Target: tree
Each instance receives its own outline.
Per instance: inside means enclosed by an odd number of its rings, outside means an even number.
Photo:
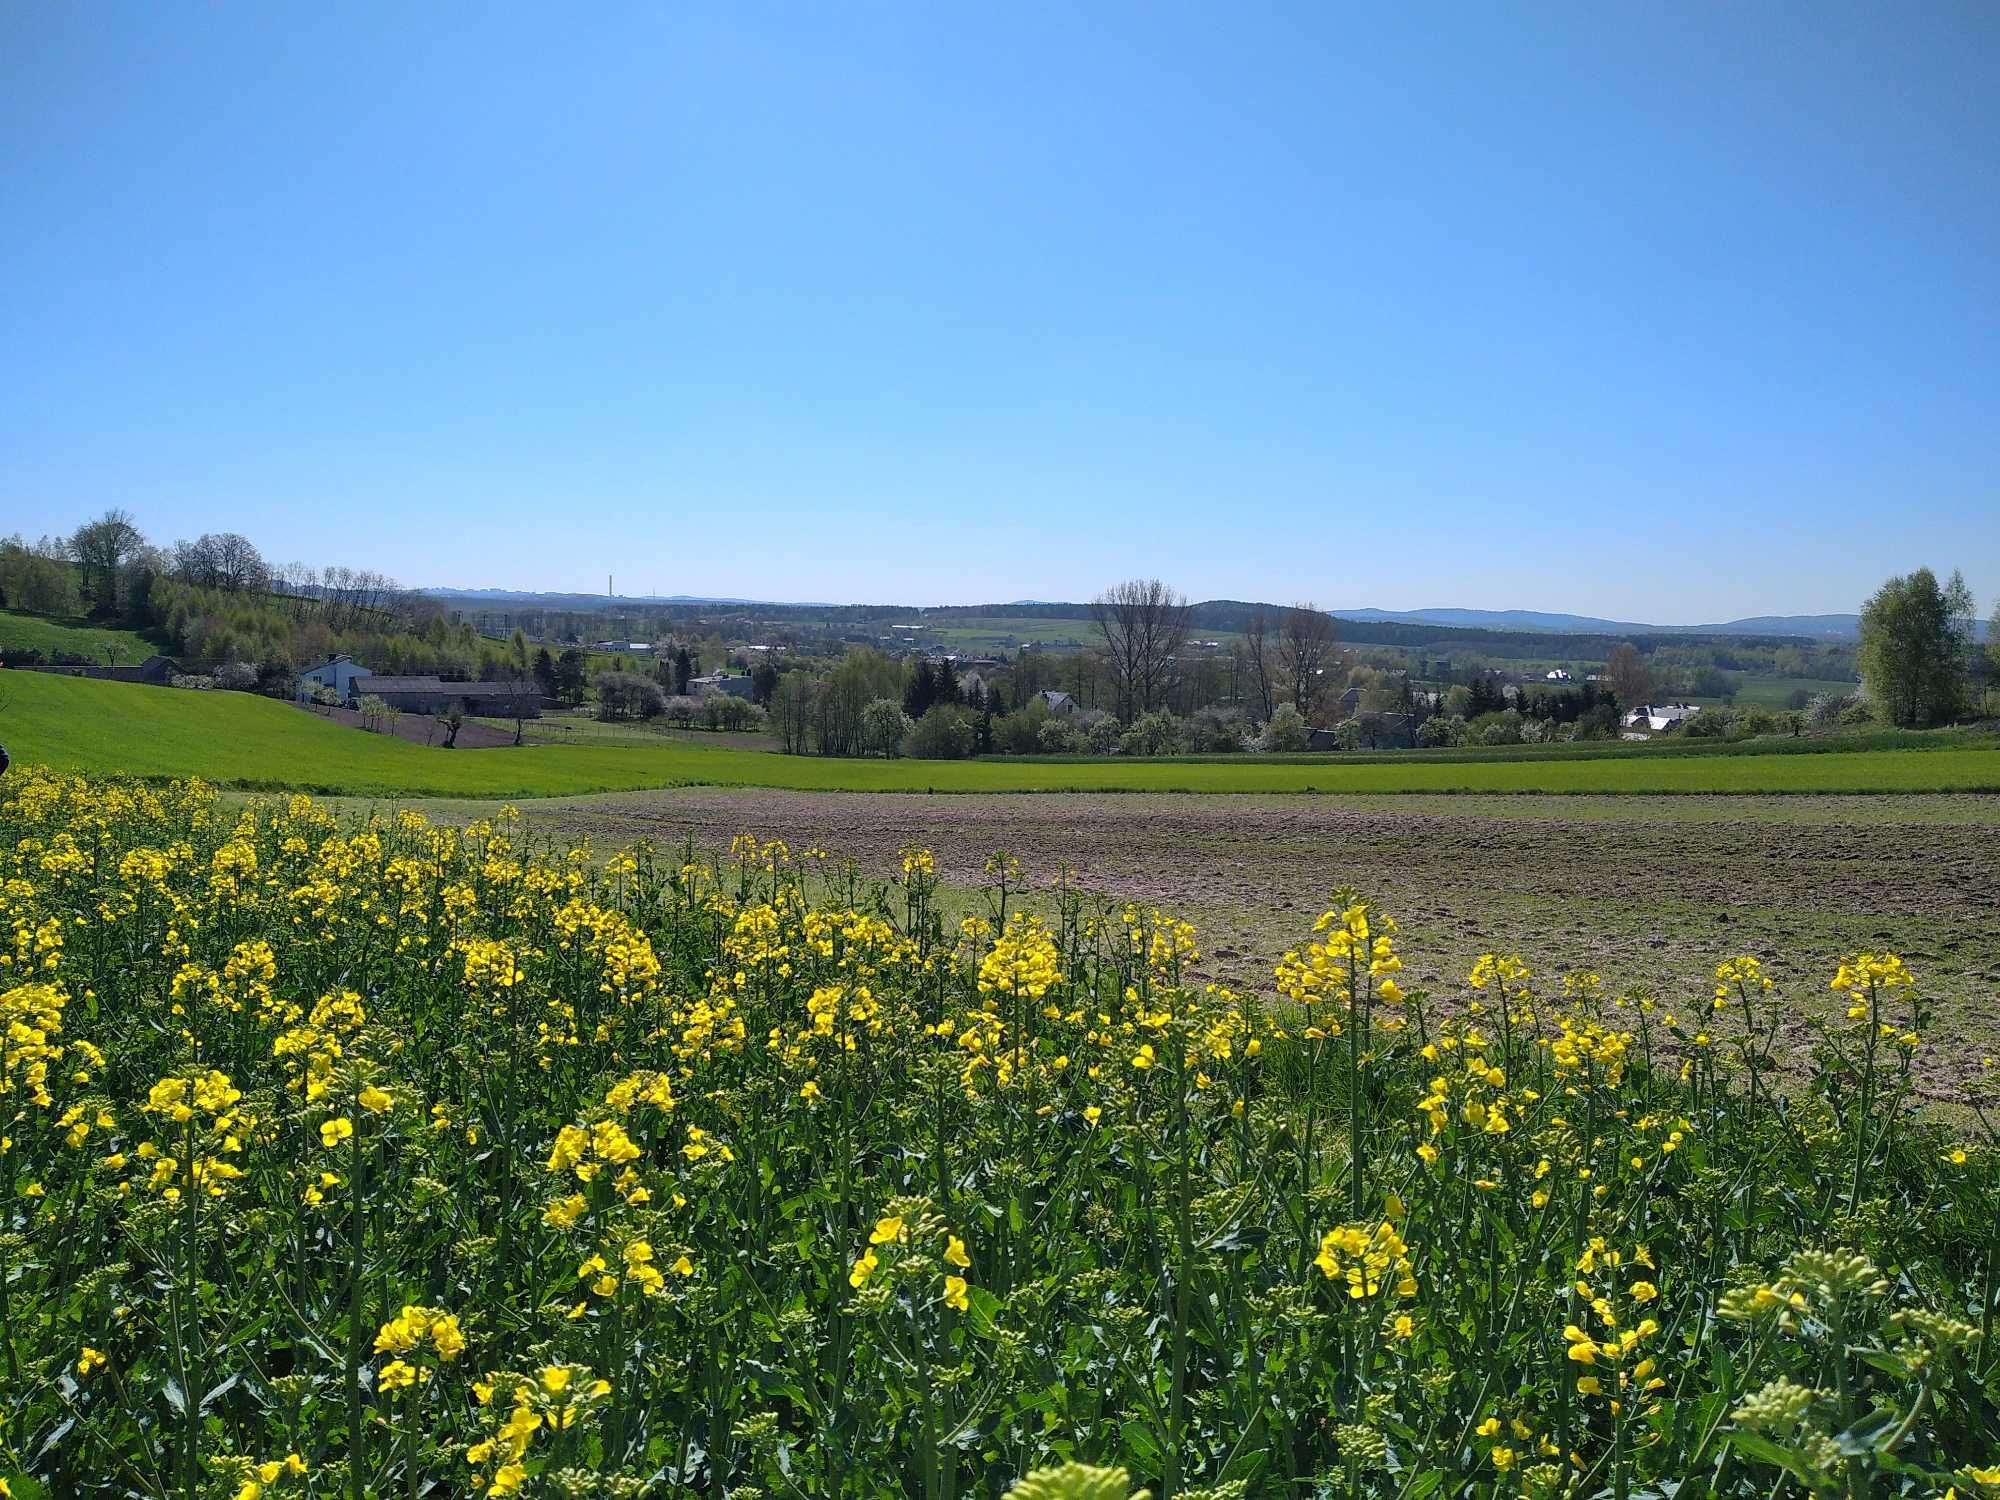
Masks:
[[[180,581],[196,587],[232,592],[267,589],[271,582],[272,572],[253,543],[239,533],[206,533],[192,542],[184,540],[175,543],[170,560],[171,573]]]
[[[1888,579],[1862,607],[1858,659],[1866,690],[1881,716],[1898,726],[1913,727],[1947,722],[1959,713],[1967,700],[1969,655],[1972,642],[1973,598],[1958,571],[1942,586],[1929,568]]]
[[[579,704],[583,701],[587,680],[587,655],[582,649],[575,647],[564,648],[556,660],[554,678],[557,697],[563,702],[573,705]]]
[[[555,660],[547,648],[543,645],[536,653],[533,666],[533,674],[538,687],[545,696],[552,697],[556,696],[556,675]]]
[[[802,670],[783,674],[769,706],[771,728],[778,738],[783,752],[791,754],[805,754],[809,747],[818,684]]]
[[[1252,711],[1259,722],[1270,719],[1275,706],[1272,685],[1272,654],[1269,622],[1264,608],[1258,605],[1249,617],[1245,632],[1245,661]]]
[[[903,712],[913,720],[920,720],[936,700],[936,684],[929,661],[920,657],[910,676],[903,695]]]
[[[85,591],[99,611],[115,612],[119,605],[119,577],[126,563],[145,547],[145,539],[128,512],[114,508],[77,529],[70,540],[70,552],[82,571]]]
[[[1128,721],[1162,706],[1177,677],[1179,654],[1188,633],[1193,609],[1182,595],[1156,579],[1134,580],[1111,587],[1091,602],[1091,614],[1104,642],[1121,721]]]
[[[11,609],[37,614],[64,615],[74,614],[78,606],[76,572],[69,561],[67,541],[48,537],[38,544],[29,544],[20,535],[0,543],[0,603]]]
[[[879,698],[869,702],[862,712],[862,740],[864,753],[891,758],[898,756],[913,722],[906,716],[900,703],[892,698]]]
[[[779,674],[777,667],[767,655],[758,662],[752,673],[752,702],[762,705],[768,705],[777,685]]]
[[[1606,671],[1620,702],[1628,708],[1648,703],[1650,690],[1650,677],[1645,661],[1635,646],[1628,642],[1621,642],[1613,647],[1607,656]]]
[[[961,759],[971,754],[977,738],[975,725],[966,710],[955,705],[935,704],[914,724],[905,741],[905,753],[913,758],[930,759]]]
[[[647,720],[658,716],[664,709],[665,697],[657,683],[646,677],[631,672],[605,671],[598,674],[595,680],[601,718],[606,720],[633,719]]]
[[[693,660],[687,647],[683,645],[676,649],[673,658],[673,672],[672,691],[678,695],[686,695],[689,689],[689,685],[695,673]]]
[[[1314,716],[1326,686],[1326,672],[1334,657],[1336,639],[1331,617],[1311,602],[1294,604],[1285,614],[1277,643],[1279,676],[1285,693],[1296,710],[1309,721]]]

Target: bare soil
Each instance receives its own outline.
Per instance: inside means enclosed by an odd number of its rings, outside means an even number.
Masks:
[[[932,848],[943,880],[969,894],[983,884],[987,856],[1004,848],[1045,884],[1065,862],[1076,882],[1113,899],[1154,903],[1198,923],[1207,977],[1267,988],[1276,957],[1305,938],[1334,886],[1354,885],[1400,919],[1411,977],[1442,995],[1462,995],[1469,962],[1484,950],[1519,951],[1548,982],[1569,969],[1588,969],[1690,1015],[1707,1007],[1716,962],[1744,951],[1761,956],[1802,1006],[1820,1006],[1841,953],[1881,946],[1904,954],[1939,1007],[1926,1069],[1942,1083],[2000,1045],[2000,797],[1390,797],[836,794],[693,788],[527,804],[533,828],[609,848],[639,840],[722,848],[739,831],[785,838],[796,850],[815,843],[880,878],[891,874],[906,843]]]

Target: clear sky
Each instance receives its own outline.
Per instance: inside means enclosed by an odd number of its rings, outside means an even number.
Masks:
[[[2000,7],[1992,4],[1240,4],[1120,3],[174,4],[12,0],[0,9],[0,532],[61,530],[108,504],[128,507],[155,539],[240,529],[276,558],[376,566],[414,584],[668,592],[915,603],[1084,597],[1122,576],[1157,573],[1193,596],[1563,610],[1666,622],[1852,608],[1888,572],[1962,566],[1986,609],[2000,586]]]

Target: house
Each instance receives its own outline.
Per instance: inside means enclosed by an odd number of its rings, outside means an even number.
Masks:
[[[311,700],[317,688],[330,688],[342,704],[353,702],[359,696],[354,686],[356,680],[373,676],[371,670],[357,663],[349,656],[342,654],[301,672],[298,679],[297,698],[302,702]]]
[[[1338,730],[1324,728],[1313,728],[1308,731],[1306,749],[1316,752],[1340,750],[1340,740]]]
[[[753,697],[753,680],[750,674],[729,674],[719,672],[689,679],[689,692],[695,696],[725,695],[748,700]]]
[[[1359,711],[1361,692],[1359,687],[1350,687],[1342,692],[1334,703],[1334,716],[1340,720],[1355,716]]]
[[[360,683],[359,694],[377,696],[390,708],[406,712],[433,714],[447,711],[454,704],[462,703],[467,713],[499,717],[540,717],[546,699],[532,681],[461,682],[444,680],[434,675],[395,676],[372,674]]]
[[[1664,732],[1677,728],[1689,718],[1701,711],[1698,705],[1680,703],[1665,705],[1639,705],[1624,715],[1623,723],[1626,730],[1633,731]]]
[[[1053,714],[1066,717],[1076,712],[1079,707],[1072,695],[1066,692],[1055,690],[1042,690],[1037,696]]]
[[[1560,682],[1565,683],[1573,681],[1572,674],[1565,668],[1558,667],[1550,670],[1545,675],[1545,680],[1551,682]]]

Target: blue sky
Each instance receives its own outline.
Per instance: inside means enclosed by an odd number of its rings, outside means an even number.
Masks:
[[[1328,605],[1534,607],[1670,622],[1852,608],[1888,572],[1961,565],[1987,608],[2000,584],[2000,16],[1992,4],[1185,5],[1175,3],[179,6],[22,0],[0,16],[0,532],[55,530],[118,503],[158,539],[236,528],[276,557],[380,567],[411,583],[662,592],[932,602],[1084,597],[1121,576],[1158,573],[1196,597],[1311,598]]]

